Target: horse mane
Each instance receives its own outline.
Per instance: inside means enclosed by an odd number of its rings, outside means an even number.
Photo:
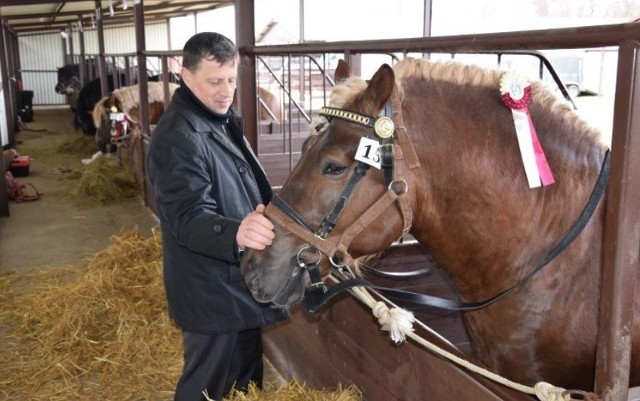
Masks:
[[[406,78],[420,77],[427,80],[445,82],[463,86],[480,86],[494,89],[499,97],[500,80],[504,71],[497,69],[485,68],[471,64],[464,64],[453,60],[432,62],[408,57],[396,63],[393,67],[396,77],[396,82],[400,82]],[[589,136],[594,140],[599,141],[600,133],[574,112],[572,105],[547,87],[541,80],[531,80],[532,101],[549,115],[555,115],[566,124]]]
[[[122,111],[126,113],[131,109],[138,106],[140,102],[138,86],[133,86],[125,87],[115,90],[113,93],[120,102],[123,109]],[[148,82],[148,103],[159,102],[164,102],[164,87],[162,82]],[[179,85],[173,83],[169,83],[169,93],[171,97]]]
[[[110,112],[110,108],[108,111],[105,106],[105,102],[110,99],[112,95],[108,95],[103,97],[95,104],[93,108],[92,115],[93,122],[96,128],[100,128],[102,119],[101,117],[106,114]]]
[[[496,69],[484,68],[479,66],[450,60],[433,62],[425,60],[408,57],[396,63],[393,67],[396,77],[396,90],[402,91],[402,81],[407,78],[418,78],[435,82],[444,82],[462,86],[481,86],[495,89],[496,96],[499,96],[500,81],[503,71]],[[571,126],[591,137],[595,141],[599,141],[600,133],[592,127],[577,114],[569,103],[548,88],[539,80],[531,81],[532,95],[532,100],[550,115],[557,115],[567,126]],[[354,101],[367,87],[366,81],[359,77],[350,77],[334,87],[330,96],[329,105],[333,107],[342,107]],[[312,132],[317,125],[325,121],[321,118],[313,121],[311,126]]]

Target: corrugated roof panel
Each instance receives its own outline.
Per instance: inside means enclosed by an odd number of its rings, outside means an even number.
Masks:
[[[133,25],[124,25],[120,26],[105,28],[104,30],[105,54],[125,53],[135,53],[136,49],[135,34],[135,29]],[[168,29],[166,23],[157,23],[155,24],[145,24],[145,41],[147,50],[168,50]],[[98,54],[98,42],[96,29],[90,28],[84,28],[84,40],[85,54]],[[74,48],[74,54],[80,54],[79,32],[74,32],[73,36]]]

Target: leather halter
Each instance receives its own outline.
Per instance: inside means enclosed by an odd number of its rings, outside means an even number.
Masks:
[[[275,195],[265,211],[266,215],[309,245],[298,252],[297,265],[294,274],[301,269],[307,269],[312,283],[312,289],[322,294],[328,290],[319,275],[318,266],[322,254],[326,256],[334,267],[351,269],[354,265],[354,260],[347,250],[355,237],[372,223],[393,204],[397,203],[403,222],[403,234],[409,231],[413,218],[408,192],[408,186],[402,177],[402,169],[405,163],[403,155],[407,155],[407,163],[410,169],[419,167],[420,163],[403,125],[401,110],[401,97],[395,90],[392,99],[395,130],[381,140],[381,163],[387,189],[366,211],[339,236],[330,235],[347,203],[358,183],[368,173],[369,165],[360,161],[354,161],[355,166],[352,174],[339,196],[334,206],[317,229],[313,229],[298,213],[279,196]],[[372,128],[377,132],[376,123],[384,117],[378,119],[342,109],[323,107],[319,114],[329,120],[336,118],[367,127]],[[304,255],[317,254],[311,263]],[[395,146],[393,135],[397,136],[400,146]],[[341,260],[338,264],[335,259],[338,254]]]

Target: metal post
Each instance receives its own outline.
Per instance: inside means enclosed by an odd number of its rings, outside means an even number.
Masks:
[[[638,43],[634,42],[624,42],[619,49],[619,53],[613,128],[611,169],[607,195],[603,244],[603,260],[602,283],[600,299],[599,334],[597,353],[595,384],[595,390],[603,401],[623,401],[628,399],[629,376],[631,353],[631,335],[633,331],[633,312],[635,287],[638,276],[638,266],[640,246],[640,210],[637,206],[640,202],[640,164],[633,161],[640,151],[640,136],[636,135],[640,127],[640,92]]]
[[[106,96],[109,92],[108,85],[106,69],[105,58],[104,34],[103,27],[101,4],[100,0],[95,2],[96,8],[96,28],[98,40],[98,68],[101,85],[101,92],[102,96]]]
[[[88,80],[86,71],[87,67],[85,61],[85,50],[84,33],[84,29],[80,29],[79,34],[79,79],[82,87],[86,84]],[[81,27],[81,18],[79,17],[78,21]]]
[[[247,55],[244,51],[244,47],[255,45],[255,30],[254,7],[254,0],[238,0],[235,4],[237,45],[240,51],[241,58],[238,79],[238,86],[237,90],[239,114],[244,118],[244,124],[245,136],[256,153],[259,153],[258,145],[257,124],[257,97],[255,65],[255,56],[251,55]]]
[[[15,117],[17,113],[17,111],[13,89],[14,85],[11,84],[11,79],[12,65],[10,49],[10,35],[8,25],[4,17],[0,17],[1,24],[0,29],[0,61],[2,64],[2,82],[5,104],[9,143],[15,143],[16,121]]]
[[[150,133],[149,126],[148,84],[146,67],[145,42],[144,17],[143,0],[139,0],[134,3],[135,34],[136,44],[137,66],[137,75],[140,103],[140,115],[142,135],[148,137]]]
[[[10,105],[9,88],[9,80],[7,70],[8,66],[6,60],[8,59],[5,54],[6,29],[5,22],[0,13],[0,61],[1,63],[0,68],[5,105]],[[0,185],[0,216],[10,216],[8,200],[8,195],[6,185]],[[13,120],[13,115],[6,114],[9,132],[14,129],[13,124],[8,123]],[[3,178],[5,173],[4,168],[4,163],[0,163],[0,172]],[[5,107],[7,113],[12,109],[9,107]],[[3,145],[1,135],[0,137],[0,145]],[[0,161],[2,161],[2,157],[0,157]]]

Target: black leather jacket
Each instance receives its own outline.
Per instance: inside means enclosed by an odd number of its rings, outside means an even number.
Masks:
[[[288,317],[288,310],[281,308],[274,308],[257,303],[249,293],[239,271],[235,238],[241,219],[255,209],[256,205],[270,201],[271,191],[266,176],[242,134],[241,121],[232,111],[226,118],[217,117],[205,108],[184,85],[176,91],[170,104],[151,136],[147,165],[162,231],[164,280],[171,316],[183,330],[204,334],[214,334],[260,327]]]

